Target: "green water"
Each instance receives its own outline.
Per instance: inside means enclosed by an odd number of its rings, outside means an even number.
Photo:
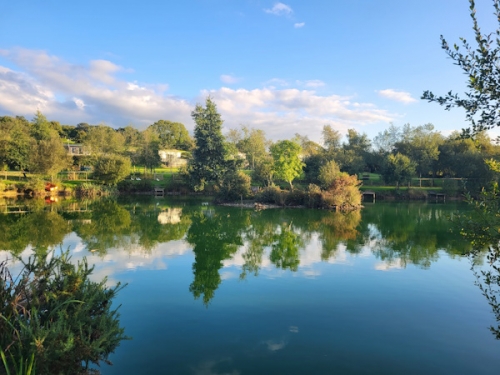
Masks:
[[[111,283],[118,281],[129,283],[114,303],[121,304],[121,322],[133,340],[123,342],[111,359],[114,365],[101,367],[103,374],[471,374],[500,374],[500,343],[489,329],[497,326],[495,311],[481,292],[480,264],[471,271],[472,261],[464,255],[470,248],[452,229],[448,217],[467,208],[457,204],[372,204],[357,212],[342,214],[318,210],[290,209],[261,211],[205,205],[203,201],[129,198],[125,200],[50,204],[30,202],[15,203],[25,214],[0,214],[0,250],[0,261],[12,253],[26,257],[33,251],[70,248],[76,261],[86,255],[96,267],[94,276],[97,280],[107,275]]]

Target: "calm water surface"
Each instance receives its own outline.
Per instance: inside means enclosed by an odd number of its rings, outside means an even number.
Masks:
[[[464,207],[459,205],[377,203],[350,214],[294,209],[260,211],[204,205],[201,201],[129,198],[125,200],[46,205],[32,201],[17,205],[30,213],[20,214],[0,214],[0,250],[0,260],[12,253],[27,256],[32,252],[70,247],[75,261],[85,256],[96,265],[94,279],[108,276],[110,284],[119,281],[128,283],[115,303],[121,304],[121,323],[133,340],[123,342],[111,359],[114,366],[102,366],[102,374],[208,374],[212,375],[261,374],[500,374],[500,344],[489,328],[497,325],[494,312],[478,286],[484,281],[471,269],[472,261],[464,255],[470,247],[452,232],[448,217]]]

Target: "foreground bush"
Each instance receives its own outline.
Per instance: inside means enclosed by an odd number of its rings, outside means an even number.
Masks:
[[[18,373],[20,364],[33,365],[37,374],[83,374],[90,362],[98,365],[102,361],[109,363],[108,357],[125,337],[123,328],[119,326],[117,309],[111,310],[111,301],[123,287],[119,284],[111,289],[106,286],[106,279],[100,282],[93,282],[88,279],[94,268],[89,267],[85,259],[75,265],[71,263],[69,255],[67,251],[58,257],[41,254],[36,254],[29,258],[19,276],[13,278],[6,266],[6,262],[0,263],[0,347],[6,373]]]

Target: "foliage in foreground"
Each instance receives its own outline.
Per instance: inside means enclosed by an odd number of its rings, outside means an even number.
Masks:
[[[477,19],[474,0],[469,0],[469,6],[476,46],[472,46],[462,37],[462,51],[456,43],[452,48],[445,39],[441,36],[442,47],[448,56],[454,60],[455,65],[460,67],[468,78],[467,83],[468,91],[463,98],[451,92],[444,96],[435,96],[431,91],[424,91],[422,98],[431,102],[436,102],[441,105],[447,110],[456,107],[464,109],[467,121],[472,125],[468,128],[462,130],[462,138],[475,137],[481,132],[496,127],[500,125],[500,84],[500,27],[496,29],[495,36],[482,34]],[[476,283],[492,308],[498,324],[500,320],[500,203],[497,180],[492,178],[492,189],[483,192],[477,200],[468,195],[468,201],[474,209],[471,214],[458,216],[455,220],[460,226],[462,235],[471,242],[473,249],[471,256],[473,262],[482,259],[483,251],[487,248],[487,255],[488,267],[477,269],[473,264],[472,269],[476,277]],[[500,162],[493,160],[483,160],[492,172],[500,173]],[[494,13],[500,25],[500,0],[493,0]],[[500,326],[496,327],[489,327],[497,339],[500,339]]]
[[[71,263],[69,253],[65,252],[58,256],[54,254],[35,254],[28,259],[19,275],[14,278],[9,271],[5,262],[0,264],[0,347],[4,354],[5,369],[7,373],[15,371],[19,364],[33,362],[38,374],[78,374],[83,372],[90,362],[99,365],[101,361],[109,363],[108,357],[126,337],[119,323],[117,309],[111,309],[111,301],[123,287],[119,284],[111,288],[106,286],[106,278],[100,282],[93,282],[88,279],[94,268],[89,267],[85,259],[75,265]]]
[[[482,34],[478,24],[474,0],[470,0],[470,15],[472,20],[476,46],[471,46],[464,38],[460,38],[462,43],[462,52],[457,44],[450,46],[445,38],[441,36],[442,47],[455,64],[460,67],[468,78],[467,86],[468,90],[465,99],[451,92],[443,96],[435,96],[431,91],[424,91],[422,98],[431,102],[437,102],[448,110],[454,107],[465,109],[467,121],[471,123],[472,127],[463,129],[463,136],[471,136],[500,125],[500,106],[499,95],[500,69],[498,63],[500,56],[500,28],[496,30],[496,37]],[[494,12],[500,24],[500,0],[493,0]]]
[[[472,264],[471,268],[476,278],[476,284],[479,288],[491,307],[496,318],[498,326],[490,326],[490,330],[494,335],[497,340],[500,340],[500,209],[500,201],[498,198],[498,185],[495,184],[492,190],[487,192],[483,191],[480,198],[476,200],[468,196],[468,203],[473,206],[473,210],[470,214],[464,215],[460,215],[454,220],[460,226],[461,234],[472,244],[473,249],[470,253]],[[488,265],[481,267],[475,265],[477,259],[482,259],[485,248],[487,252],[486,258]]]

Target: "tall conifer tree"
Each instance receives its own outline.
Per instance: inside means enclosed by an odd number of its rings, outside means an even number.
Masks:
[[[196,191],[200,191],[204,190],[205,184],[211,182],[219,182],[222,178],[226,169],[226,155],[225,140],[222,134],[222,126],[223,122],[220,115],[217,111],[216,105],[208,96],[205,107],[198,104],[195,109],[191,114],[196,124],[194,134],[196,146],[193,152],[193,157],[190,162],[188,169],[191,182]]]

